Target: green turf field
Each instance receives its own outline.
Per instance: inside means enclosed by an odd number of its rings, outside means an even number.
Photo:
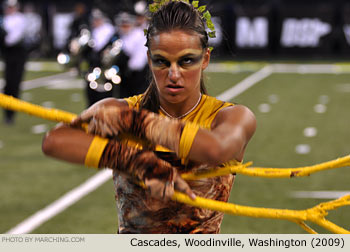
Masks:
[[[350,151],[349,117],[350,97],[350,73],[341,71],[314,73],[303,71],[297,73],[272,73],[236,97],[231,101],[246,105],[256,114],[258,125],[257,130],[246,151],[245,161],[253,161],[255,166],[270,167],[295,167],[315,164],[348,155]],[[16,124],[11,128],[0,123],[0,232],[4,233],[80,184],[97,172],[91,169],[65,163],[45,157],[41,151],[41,143],[45,130],[56,124],[23,114],[18,114]],[[295,191],[349,191],[350,167],[321,172],[304,178],[282,179],[272,179],[241,176],[237,176],[231,195],[230,202],[249,206],[296,209],[306,209],[329,199],[295,198],[290,195]],[[117,229],[117,217],[112,180],[108,182],[66,210],[34,229],[31,233],[115,233]],[[41,105],[46,105],[76,113],[83,111],[85,104],[83,89],[49,89],[44,86],[23,91],[21,96],[26,100]],[[259,219],[226,215],[222,225],[222,233],[306,233],[300,227],[293,223],[281,220]],[[216,96],[258,71],[266,63],[226,63],[228,68],[218,72],[211,71],[207,73],[207,85],[210,94]],[[348,206],[331,212],[328,218],[346,229],[350,229],[350,207]],[[31,80],[60,72],[44,71],[26,73],[26,79]],[[307,137],[303,134],[304,128],[312,127],[317,130],[315,137]],[[308,151],[303,154],[295,152],[298,145],[304,146]],[[328,232],[314,225],[310,225],[322,233]]]

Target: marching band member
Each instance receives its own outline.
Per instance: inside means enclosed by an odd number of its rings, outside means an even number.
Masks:
[[[26,27],[27,25],[25,16],[19,11],[19,3],[15,0],[8,0],[4,2],[4,11],[5,13],[3,23],[3,28],[6,34],[4,40],[3,47],[1,48],[4,59],[5,67],[5,82],[4,93],[11,96],[19,97],[20,89],[20,84],[22,80],[27,54],[26,49],[24,44],[24,40],[26,32]],[[14,118],[15,112],[8,110],[4,110],[4,123],[9,125],[14,123]]]

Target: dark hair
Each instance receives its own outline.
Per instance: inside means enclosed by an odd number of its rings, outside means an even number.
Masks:
[[[208,35],[205,29],[205,25],[200,12],[190,4],[180,1],[170,1],[164,5],[152,15],[150,21],[146,36],[147,38],[146,45],[149,49],[152,37],[162,32],[169,32],[178,29],[190,32],[194,32],[200,36],[201,45],[203,49],[208,48]],[[149,110],[158,114],[159,104],[158,90],[152,75],[150,77],[150,84],[141,102],[141,107]],[[201,93],[207,94],[203,79],[201,75],[200,85]]]

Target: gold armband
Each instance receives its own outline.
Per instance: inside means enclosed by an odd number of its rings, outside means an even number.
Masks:
[[[98,168],[101,157],[106,146],[109,140],[105,138],[102,138],[98,136],[95,136],[92,141],[89,148],[85,158],[85,165],[91,167]]]
[[[195,137],[199,129],[199,125],[196,124],[191,122],[186,122],[186,123],[182,132],[179,145],[179,157],[182,159],[187,159]]]

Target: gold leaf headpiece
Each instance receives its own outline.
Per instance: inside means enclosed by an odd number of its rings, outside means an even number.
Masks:
[[[206,25],[210,31],[209,33],[208,31],[208,36],[211,38],[215,38],[216,36],[215,31],[215,27],[211,19],[211,15],[209,11],[207,10],[206,9],[206,5],[199,6],[199,1],[192,1],[192,6],[198,10],[201,14],[204,21],[205,21]],[[149,11],[152,13],[154,13],[158,11],[161,7],[171,1],[181,1],[190,4],[190,1],[188,0],[154,0],[152,4],[149,5]],[[147,32],[147,30],[145,30],[145,35]]]

